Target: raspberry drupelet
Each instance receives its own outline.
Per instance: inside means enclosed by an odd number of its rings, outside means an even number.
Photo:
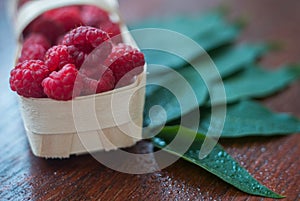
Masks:
[[[64,65],[69,64],[74,64],[75,61],[73,59],[69,53],[68,48],[67,46],[61,45],[57,45],[59,46],[54,46],[47,51],[45,55],[45,63],[48,67],[50,71],[56,71],[61,69]]]
[[[143,72],[145,61],[143,53],[136,49],[128,45],[121,43],[115,46],[114,45],[112,52],[108,57],[105,62],[105,65],[109,67],[113,72],[114,74],[115,80],[118,86],[122,86],[128,84],[132,79],[135,76]]]
[[[76,97],[80,95],[83,85],[82,86],[82,81],[80,76],[76,76],[78,75],[78,71],[74,65],[75,64],[66,64],[62,69],[57,72],[56,71],[52,72],[49,76],[43,80],[42,85],[44,89],[44,93],[50,98],[57,100],[62,100],[66,101]]]
[[[43,88],[41,84],[44,78],[48,77],[48,76],[50,72],[48,68],[45,64],[45,63],[39,60],[27,60],[25,61],[20,63],[13,69],[12,70],[10,74],[10,86],[12,90],[17,92],[20,95],[26,97],[41,98],[46,97],[43,91]]]

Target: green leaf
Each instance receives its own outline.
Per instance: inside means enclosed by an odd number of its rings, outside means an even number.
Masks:
[[[172,16],[171,18],[155,19],[148,19],[132,25],[128,25],[130,30],[147,28],[151,28],[166,29],[181,33],[182,34],[192,38],[198,38],[203,35],[208,35],[213,32],[220,29],[222,27],[230,25],[224,20],[224,16],[219,12],[212,12],[203,15],[189,16]]]
[[[298,71],[300,67],[283,67],[277,70],[273,71],[266,70],[255,66],[256,65],[250,65],[246,70],[239,73],[235,75],[230,77],[224,81],[224,84],[226,92],[226,99],[227,103],[230,103],[244,99],[251,98],[262,98],[270,95],[286,87],[292,82],[298,78],[299,78],[300,74]],[[217,94],[213,94],[216,98],[213,104],[223,104],[222,99],[219,99]]]
[[[230,25],[217,13],[209,14],[205,16],[189,17],[180,17],[163,20],[155,20],[145,21],[140,24],[135,26],[131,26],[131,29],[156,28],[169,30],[185,35],[179,40],[173,39],[171,35],[169,42],[161,38],[160,32],[145,30],[142,34],[138,34],[138,32],[133,31],[132,34],[137,43],[144,53],[148,63],[153,64],[158,64],[175,68],[179,68],[186,64],[186,61],[190,61],[203,53],[203,49],[209,51],[234,41],[238,34],[238,27]],[[169,52],[160,51],[162,50],[169,49],[173,45],[177,45],[184,53],[184,59],[180,58],[181,55],[177,56]],[[200,45],[198,50],[189,47],[188,43],[184,42],[184,37],[187,37]],[[153,49],[149,47],[160,47]]]
[[[174,72],[169,69],[154,65],[150,65],[148,69],[146,100],[144,114],[144,124],[147,125],[150,123],[150,119],[148,115],[151,107],[155,105],[159,105],[164,108],[164,109],[167,114],[167,122],[171,121],[181,116],[202,105],[206,102],[208,93],[206,86],[202,78],[197,71],[190,66],[178,69]],[[213,53],[213,60],[222,76],[226,76],[239,70],[240,70],[257,58],[265,51],[266,47],[265,45],[248,45],[244,44],[233,48],[224,48]],[[211,61],[206,58],[195,62],[195,68],[203,69],[205,67],[209,68],[212,64]],[[174,95],[167,90],[158,86],[167,86],[176,88],[176,97]],[[157,111],[155,121],[163,123],[165,120],[158,118],[163,118],[166,116]],[[197,99],[198,104],[190,104],[191,94],[195,94]],[[181,98],[181,103],[187,107],[181,109],[177,96]],[[184,78],[183,80],[177,77],[176,72]],[[193,91],[188,90],[190,84],[193,90]],[[150,84],[158,85],[157,87]]]
[[[153,143],[156,147],[160,148],[170,153],[183,158],[184,159],[201,167],[242,191],[253,195],[257,195],[272,198],[284,198],[280,195],[267,188],[267,187],[261,184],[256,180],[227,153],[220,145],[216,145],[211,152],[206,158],[202,159],[198,159],[200,148],[204,141],[205,136],[199,133],[196,134],[196,137],[193,143],[185,154],[182,156],[179,154],[178,147],[170,146],[170,143],[178,133],[180,127],[176,126],[174,127],[165,127],[157,136],[152,139]],[[185,135],[194,136],[195,132],[191,130],[181,127]]]
[[[218,49],[210,53],[210,55],[217,68],[219,72],[222,77],[223,78],[227,77],[245,68],[249,64],[253,63],[265,53],[266,53],[269,48],[269,46],[264,44],[241,44],[243,45],[232,46],[221,48]]]
[[[222,77],[228,76],[240,70],[245,68],[247,65],[251,63],[257,59],[267,50],[267,46],[262,44],[251,45],[249,44],[245,44],[234,47],[228,47],[222,48],[211,53],[211,57],[219,72]],[[170,76],[170,71],[174,71],[172,69],[155,66],[160,63],[158,62],[153,66],[149,65],[147,79],[148,77],[148,83],[156,83],[157,85],[161,85],[168,80],[175,79]],[[195,68],[198,69],[204,68],[206,66],[211,66],[211,61],[206,57],[203,56],[193,62]],[[150,88],[148,95],[149,96],[153,94],[149,92],[153,92],[155,88]],[[180,68],[191,68],[191,66],[183,66]],[[178,73],[182,73],[179,69],[175,69]],[[146,59],[148,64],[151,62]]]
[[[159,77],[160,81],[158,86],[147,86],[146,98],[144,110],[144,125],[148,125],[152,122],[149,116],[150,110],[153,106],[161,106],[164,110],[155,111],[155,115],[151,115],[156,119],[152,119],[152,121],[157,122],[158,125],[162,124],[166,121],[168,122],[175,119],[180,118],[181,115],[186,114],[190,112],[196,108],[198,108],[198,104],[204,104],[207,99],[207,91],[204,83],[201,77],[194,68],[183,68],[178,71],[179,74],[173,73],[169,73],[166,75]]]
[[[216,66],[220,74],[223,78],[228,76],[236,72],[245,68],[249,64],[253,63],[265,53],[269,48],[266,44],[243,44],[242,45],[232,46],[228,46],[217,49],[209,53],[209,55]],[[155,64],[164,66],[169,67],[176,70],[180,68],[188,67],[189,66],[182,58],[182,63],[177,65],[173,65],[171,61],[162,57],[167,53],[160,51],[161,54],[153,55],[150,54],[154,52],[155,51],[143,50],[144,54],[147,51],[150,55],[150,59],[146,53],[146,60],[148,64]],[[196,68],[203,68],[203,65],[207,65],[208,57],[203,55],[200,55],[192,61],[188,61]],[[159,73],[167,73],[166,69],[162,69],[161,68],[159,72],[157,68],[155,72],[152,71],[151,67],[148,68],[149,73],[148,77],[151,77],[154,72],[154,76],[159,76],[158,72]],[[169,54],[169,56],[177,57],[175,55]],[[155,59],[151,59],[151,57],[155,57]]]
[[[260,104],[250,100],[246,100],[227,106],[227,113],[225,122],[221,137],[232,137],[255,136],[269,136],[295,133],[300,132],[300,123],[299,119],[287,114],[281,113],[275,113],[266,108]],[[201,119],[199,127],[199,132],[207,133],[211,119],[211,115],[210,108],[202,109],[201,112]],[[213,127],[218,123],[222,123],[222,119],[214,119],[214,123],[210,129],[216,133],[221,132]]]
[[[160,31],[151,30],[144,30],[142,34],[137,34],[141,31],[131,32],[136,41],[139,46],[142,50],[145,55],[147,62],[151,64],[158,64],[175,68],[179,68],[187,64],[185,62],[189,62],[203,54],[204,50],[208,51],[226,44],[233,40],[237,34],[237,31],[235,27],[224,26],[218,30],[215,30],[215,32],[211,33],[207,36],[199,36],[199,38],[187,38],[184,36],[175,33],[169,32],[170,37],[169,40],[162,40],[161,36]],[[179,55],[175,55],[171,52],[166,52],[162,50],[168,50],[172,46],[176,46],[181,49],[184,53],[184,55]],[[191,40],[199,45],[199,49],[190,48],[190,44],[185,41]],[[173,36],[176,35],[176,38]],[[155,47],[154,49],[151,47]],[[184,58],[180,57],[184,56]]]

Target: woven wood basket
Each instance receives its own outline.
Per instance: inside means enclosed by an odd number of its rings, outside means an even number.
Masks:
[[[73,154],[83,154],[96,151],[108,151],[131,146],[142,138],[142,129],[146,76],[146,64],[143,73],[139,75],[133,83],[127,86],[103,93],[75,98],[74,100],[68,101],[57,101],[47,98],[25,98],[20,96],[20,107],[26,131],[30,145],[34,155],[47,158],[66,158]],[[120,23],[123,41],[128,44],[137,48],[136,44],[126,27],[121,21],[118,11],[118,2],[115,0],[37,0],[27,3],[19,9],[14,9],[17,14],[15,23],[17,37],[19,42],[18,49],[20,50],[22,46],[21,41],[23,31],[29,23],[45,11],[56,8],[71,5],[96,5],[109,12],[114,20],[118,20]]]

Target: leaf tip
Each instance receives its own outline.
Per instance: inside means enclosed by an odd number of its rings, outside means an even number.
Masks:
[[[281,199],[286,198],[286,196],[279,194],[278,194],[274,192],[274,196],[273,196],[270,198]]]
[[[264,186],[267,190],[267,192],[261,194],[257,194],[260,196],[269,198],[278,199],[282,199],[287,197],[284,195],[279,194],[274,191],[270,189],[265,186]]]

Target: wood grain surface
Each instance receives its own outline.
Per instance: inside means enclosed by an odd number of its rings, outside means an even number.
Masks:
[[[102,165],[89,155],[81,156],[75,156],[65,160],[46,160],[33,156],[29,147],[23,127],[17,104],[17,96],[9,91],[8,82],[9,70],[13,62],[14,52],[14,41],[10,24],[5,16],[5,0],[0,0],[0,54],[1,58],[0,77],[0,200],[140,200],[263,200],[272,200],[245,194],[198,167],[182,160],[159,172],[142,175],[133,175],[116,172]],[[279,41],[284,45],[281,50],[268,55],[261,62],[269,68],[275,68],[283,63],[300,61],[300,25],[299,0],[256,0],[246,1],[234,0],[230,1],[210,0],[154,0],[150,1],[128,0],[121,0],[121,11],[126,22],[132,22],[152,16],[162,16],[180,13],[202,12],[215,6],[226,5],[230,8],[230,18],[234,19],[240,15],[249,22],[239,41]],[[285,201],[300,200],[300,135],[289,135],[291,136],[268,137],[257,137],[221,140],[220,142],[230,154],[256,178],[271,189],[286,196]],[[262,101],[266,105],[276,111],[287,112],[300,117],[300,82],[298,81],[286,90]],[[144,141],[129,150],[140,153],[151,152],[153,148],[150,143]]]

